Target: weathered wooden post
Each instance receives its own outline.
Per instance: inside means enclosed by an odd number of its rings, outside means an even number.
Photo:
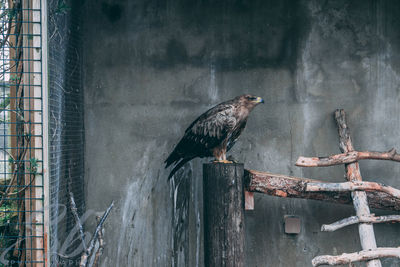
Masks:
[[[337,109],[335,113],[335,117],[338,127],[340,139],[340,148],[344,154],[346,153],[354,151],[349,129],[347,125],[346,118],[344,110]],[[376,249],[377,247],[375,236],[372,224],[368,223],[359,223],[359,233],[361,245],[364,250]],[[368,204],[367,196],[365,191],[353,191],[352,194],[353,203],[355,208],[356,213],[358,217],[366,216],[370,216],[370,210]],[[359,164],[356,160],[356,162],[352,163],[346,165],[347,180],[352,182],[357,181],[362,181],[361,173],[360,172]],[[380,259],[374,259],[366,262],[366,267],[381,267],[382,265]]]
[[[244,266],[244,194],[243,190],[244,170],[243,164],[208,163],[203,165],[203,177],[204,229],[204,245],[205,267],[240,267]]]

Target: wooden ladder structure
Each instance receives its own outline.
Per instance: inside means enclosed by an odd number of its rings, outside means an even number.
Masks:
[[[306,192],[331,191],[329,192],[351,191],[353,203],[356,212],[356,216],[350,217],[329,225],[323,225],[321,231],[334,231],[351,224],[358,223],[359,233],[362,251],[354,253],[335,256],[326,255],[317,257],[312,260],[313,267],[324,264],[334,265],[350,263],[357,261],[366,261],[366,267],[382,267],[380,257],[400,257],[400,248],[377,248],[373,227],[373,223],[386,222],[392,219],[398,220],[399,216],[396,215],[376,217],[370,213],[367,197],[366,190],[379,190],[385,187],[395,197],[399,197],[400,190],[374,183],[367,182],[363,182],[356,156],[350,164],[337,159],[348,156],[352,157],[354,153],[354,149],[351,138],[349,128],[347,124],[344,110],[336,110],[335,115],[339,133],[340,141],[340,149],[344,154],[331,156],[327,158],[299,158],[298,163],[304,166],[328,166],[327,162],[338,164],[345,164],[346,171],[346,175],[348,182],[340,183],[308,183],[306,187]],[[396,153],[393,149],[389,154],[394,157]]]
[[[330,183],[304,178],[294,177],[250,170],[246,170],[245,175],[246,185],[245,198],[246,209],[254,209],[253,193],[257,192],[282,197],[302,198],[320,200],[345,204],[353,204],[356,212],[356,216],[349,217],[331,224],[322,226],[321,231],[334,231],[349,225],[358,224],[362,252],[346,253],[336,256],[325,255],[315,257],[312,261],[312,266],[349,264],[353,262],[366,261],[366,267],[382,267],[380,258],[387,257],[395,257],[400,258],[400,247],[393,248],[385,247],[377,248],[373,227],[373,223],[394,222],[400,222],[400,215],[376,216],[370,213],[370,207],[400,211],[400,190],[375,182],[366,182],[362,180],[358,160],[363,159],[369,159],[390,160],[400,162],[400,155],[393,149],[387,152],[363,152],[355,151],[351,139],[344,110],[336,110],[335,117],[338,128],[340,140],[340,148],[343,153],[326,157],[299,157],[296,163],[297,166],[306,167],[322,167],[345,164],[347,181],[342,183]]]

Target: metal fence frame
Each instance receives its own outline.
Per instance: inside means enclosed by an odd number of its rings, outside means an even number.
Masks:
[[[0,174],[0,193],[0,233],[2,241],[0,245],[0,266],[47,266],[49,246],[48,238],[49,216],[48,134],[48,118],[47,55],[47,12],[45,0],[21,0],[17,1],[3,0],[1,10],[2,14],[1,18],[2,30],[1,39],[3,44],[1,48],[2,74],[0,98],[3,102],[1,113],[3,117],[2,124],[3,128],[0,136],[3,140],[0,149],[3,153],[3,157],[0,162],[3,168]]]

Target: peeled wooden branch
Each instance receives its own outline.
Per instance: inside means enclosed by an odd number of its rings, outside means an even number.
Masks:
[[[395,257],[400,258],[400,247],[396,248],[378,248],[370,250],[364,250],[359,252],[353,253],[345,253],[341,255],[336,256],[332,256],[326,255],[315,257],[312,261],[312,266],[327,265],[333,265],[348,264],[354,262],[363,261],[367,261],[387,257]]]
[[[81,257],[80,265],[78,266],[82,267],[86,267],[87,265],[89,256],[91,255],[96,241],[99,235],[99,233],[102,229],[102,226],[104,222],[108,216],[112,208],[113,208],[114,202],[112,202],[110,206],[108,208],[104,213],[100,220],[100,221],[97,226],[94,234],[89,244],[89,246],[84,252]]]
[[[73,214],[75,221],[78,226],[81,240],[84,251],[85,250],[87,249],[85,242],[84,237],[83,227],[78,214],[77,211],[76,203],[75,202],[73,192],[69,192],[70,196],[71,210]]]
[[[345,112],[342,108],[335,111],[335,117],[338,128],[339,138],[339,144],[340,148],[343,153],[348,153],[354,151],[349,129],[347,125]],[[361,223],[358,226],[361,246],[363,250],[369,250],[377,248],[373,227],[371,224]],[[368,203],[367,195],[365,191],[355,191],[351,194],[353,201],[353,203],[357,216],[366,216],[370,215],[370,209]],[[362,181],[362,177],[360,171],[358,162],[354,162],[346,165],[345,167],[346,171],[347,179],[349,182]],[[366,262],[366,267],[382,267],[381,263],[379,259],[371,260]]]
[[[102,254],[103,254],[104,246],[105,242],[104,244],[103,232],[104,230],[103,228],[99,231],[98,236],[98,246],[93,253],[95,256],[93,257],[95,257],[93,262],[93,266],[96,267],[99,265],[99,261]],[[100,218],[98,215],[96,218],[97,223],[100,223]]]
[[[322,225],[321,230],[322,231],[326,231],[330,232],[335,231],[349,225],[360,223],[375,223],[396,222],[400,222],[400,215],[393,215],[379,216],[377,217],[372,215],[370,216],[362,216],[360,217],[356,216],[352,216],[333,223],[331,224],[326,224]]]
[[[306,191],[310,192],[327,191],[335,191],[339,192],[348,191],[364,190],[365,191],[379,191],[384,192],[396,198],[400,199],[400,190],[395,188],[378,183],[374,182],[358,181],[352,181],[354,182],[332,183],[307,183],[306,187]]]
[[[365,151],[361,152],[357,151],[352,151],[345,153],[334,155],[327,157],[299,157],[296,162],[296,166],[305,167],[323,167],[336,165],[341,164],[346,164],[353,163],[359,160],[367,159],[384,160],[390,160],[400,162],[400,154],[397,154],[394,148],[387,152],[373,152]]]
[[[310,199],[342,204],[352,204],[351,193],[347,191],[345,192],[331,192],[327,191],[313,192],[307,192],[306,189],[307,184],[314,183],[324,183],[321,181],[305,178],[296,177],[257,171],[253,170],[245,170],[245,177],[247,190],[251,192],[263,193],[269,195],[281,197],[296,198]],[[373,208],[400,211],[400,199],[394,198],[385,192],[371,191],[367,193],[369,205]]]

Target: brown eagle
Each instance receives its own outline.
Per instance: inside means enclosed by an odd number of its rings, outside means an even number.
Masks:
[[[261,98],[256,96],[246,94],[237,97],[231,100],[221,103],[210,109],[201,115],[194,121],[190,125],[186,130],[184,135],[166,160],[166,168],[173,164],[175,165],[168,178],[169,180],[175,173],[179,169],[186,163],[196,157],[210,157],[215,156],[215,162],[232,163],[226,159],[226,152],[230,150],[233,146],[245,127],[249,114],[256,105],[265,101]]]

